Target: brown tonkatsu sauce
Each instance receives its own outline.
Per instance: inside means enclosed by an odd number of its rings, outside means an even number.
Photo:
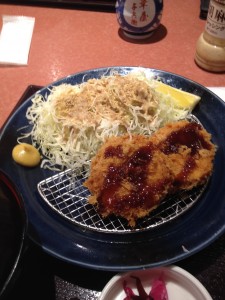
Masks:
[[[115,165],[110,165],[107,172],[101,192],[98,198],[99,208],[100,212],[104,212],[105,208],[110,208],[115,212],[119,213],[123,211],[127,211],[131,208],[141,207],[146,208],[152,208],[155,204],[157,195],[163,192],[165,183],[164,180],[160,180],[153,184],[147,183],[148,170],[157,147],[151,143],[146,146],[141,147],[131,155],[133,156],[127,157],[123,154],[123,149],[121,145],[115,147],[111,146],[105,149],[104,154],[105,158],[114,157],[125,159],[119,166]],[[198,124],[194,123],[188,123],[187,125],[169,134],[166,139],[157,146],[158,149],[165,154],[165,156],[178,152],[180,146],[185,146],[191,149],[191,154],[187,157],[182,170],[171,184],[178,188],[185,180],[189,174],[193,171],[196,166],[194,155],[201,149],[210,149],[211,146],[200,133],[202,127]],[[124,183],[124,181],[130,184],[128,192],[121,195],[117,193]]]
[[[124,156],[123,152],[122,147],[123,146],[119,145],[115,147],[111,146],[106,149],[104,155],[105,158],[114,157],[122,158]]]
[[[187,125],[183,127],[176,131],[174,131],[170,134],[168,136],[159,146],[162,152],[165,154],[177,153],[181,145],[186,146],[191,149],[191,153],[192,155],[196,154],[198,150],[203,149],[211,150],[211,146],[204,138],[199,132],[202,128],[200,124],[194,123],[188,123]]]
[[[196,167],[196,159],[195,155],[197,154],[200,149],[205,149],[210,150],[212,146],[205,140],[203,136],[200,132],[202,128],[200,124],[194,123],[190,123],[176,131],[174,131],[170,134],[168,136],[159,146],[161,150],[165,155],[169,155],[173,153],[178,153],[180,146],[185,146],[191,150],[190,157],[189,155],[184,163],[184,166],[182,170],[176,177],[173,183],[173,186],[178,188],[179,186],[183,184],[188,176]]]
[[[108,168],[108,172],[105,178],[102,190],[98,198],[99,208],[100,211],[104,211],[104,208],[111,208],[116,212],[129,211],[130,208],[143,207],[149,208],[155,205],[156,195],[164,189],[164,181],[162,180],[150,185],[146,181],[148,173],[148,168],[151,163],[154,152],[154,146],[150,143],[146,146],[141,147],[136,151],[121,164],[118,166],[112,165]],[[110,146],[105,151],[105,157],[114,157],[112,156],[122,157],[122,147],[119,146],[115,147]],[[116,193],[123,185],[124,180],[130,184],[131,188],[125,195],[120,196]]]

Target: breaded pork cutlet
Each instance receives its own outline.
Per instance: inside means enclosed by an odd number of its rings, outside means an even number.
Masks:
[[[140,135],[112,137],[105,142],[91,162],[91,169],[89,178],[85,181],[84,185],[90,190],[91,194],[89,198],[89,202],[97,207],[100,214],[105,217],[112,214],[126,218],[130,226],[135,226],[136,220],[149,214],[153,209],[157,207],[165,196],[185,189],[191,189],[196,186],[203,184],[212,173],[213,165],[213,161],[216,149],[214,145],[211,141],[211,135],[203,128],[199,124],[186,121],[178,121],[180,122],[171,123],[160,129],[150,137]]]
[[[112,137],[108,139],[100,149],[91,164],[91,172],[89,177],[84,184],[88,188],[92,194],[89,199],[90,203],[96,205],[99,212],[103,217],[113,214],[127,219],[130,226],[135,226],[136,220],[149,214],[159,203],[163,199],[170,189],[171,183],[171,174],[164,162],[164,157],[151,142],[148,137],[137,135],[127,136]]]
[[[180,121],[168,124],[157,131],[151,138],[153,142],[166,156],[165,163],[170,170],[174,178],[173,181],[173,187],[174,191],[184,189],[189,190],[196,186],[204,183],[211,174],[213,167],[213,161],[216,149],[214,144],[211,141],[211,135],[200,125],[194,122],[189,122],[185,120]]]

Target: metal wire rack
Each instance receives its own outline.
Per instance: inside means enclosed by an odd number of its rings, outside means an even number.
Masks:
[[[129,227],[126,220],[113,216],[102,218],[93,205],[89,204],[87,199],[89,195],[89,190],[82,185],[87,176],[85,172],[81,172],[77,176],[77,170],[69,170],[71,169],[61,172],[38,183],[38,192],[47,204],[55,211],[63,217],[72,222],[80,226],[93,230],[116,233],[121,232],[126,232],[143,231],[166,223],[186,212],[199,198],[202,194],[206,186],[206,185],[196,188],[190,191],[183,191],[176,195],[171,196],[163,201],[159,206],[146,217],[139,220],[134,228]]]

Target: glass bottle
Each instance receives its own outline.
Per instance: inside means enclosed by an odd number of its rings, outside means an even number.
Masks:
[[[202,68],[209,71],[216,72],[225,72],[225,0],[210,0],[206,23],[204,32],[200,36],[197,42],[196,49],[195,60],[198,65]]]

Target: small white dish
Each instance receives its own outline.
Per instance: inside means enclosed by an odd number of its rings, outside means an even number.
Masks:
[[[204,286],[192,275],[188,272],[181,268],[176,266],[170,266],[166,267],[163,267],[151,269],[132,271],[131,272],[118,274],[111,279],[106,285],[103,290],[98,300],[123,300],[126,296],[126,295],[123,289],[123,283],[125,279],[128,285],[133,291],[138,296],[135,280],[129,276],[135,276],[140,278],[142,284],[146,292],[149,293],[150,291],[152,282],[156,279],[162,274],[165,282],[169,300],[212,300],[212,298]]]

